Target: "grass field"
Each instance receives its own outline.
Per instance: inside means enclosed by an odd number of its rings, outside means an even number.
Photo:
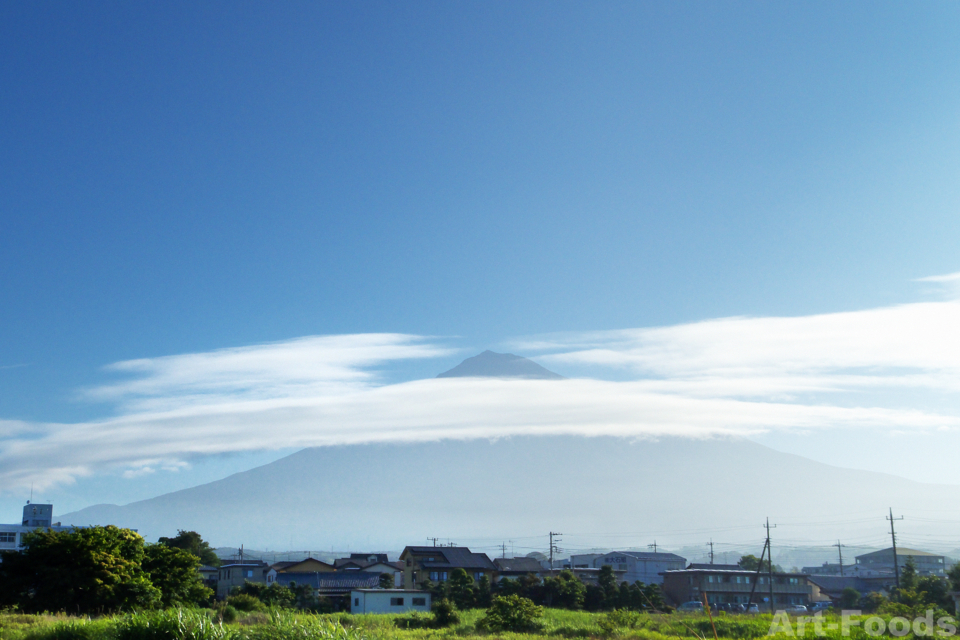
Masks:
[[[704,614],[649,615],[629,612],[616,612],[608,614],[546,609],[541,628],[536,634],[499,633],[483,634],[476,631],[476,623],[483,614],[481,610],[462,612],[459,625],[443,629],[399,629],[395,615],[360,615],[342,614],[314,615],[285,612],[243,614],[232,624],[215,623],[213,611],[204,610],[179,610],[87,618],[53,615],[0,614],[0,640],[422,640],[475,637],[526,640],[537,638],[618,638],[644,640],[691,639],[712,640],[715,626],[718,638],[746,640],[767,636],[771,626],[771,617],[767,615],[714,616],[713,622]],[[837,623],[838,629],[825,631],[824,638],[838,639],[844,637],[839,628],[840,617],[827,615],[824,624]],[[857,640],[872,639],[861,626],[854,626],[847,637]],[[813,626],[808,624],[802,635],[807,638],[817,638]],[[800,636],[778,633],[771,637],[784,639]],[[902,637],[914,637],[911,631]]]

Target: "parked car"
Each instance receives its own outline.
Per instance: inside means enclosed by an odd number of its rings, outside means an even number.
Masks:
[[[690,601],[683,603],[678,607],[678,611],[685,611],[687,612],[696,611],[698,612],[703,611],[703,606],[702,602],[696,601]]]
[[[808,612],[807,606],[800,604],[796,604],[788,607],[784,610],[788,613],[804,613]]]
[[[812,603],[807,609],[812,612],[824,611],[829,610],[833,606],[832,602],[828,601],[824,601]]]
[[[746,605],[742,605],[745,607],[744,613],[759,613],[759,606],[755,603],[750,603]]]

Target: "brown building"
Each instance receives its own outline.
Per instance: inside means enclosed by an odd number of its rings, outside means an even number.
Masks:
[[[770,583],[768,575],[744,570],[690,569],[663,572],[663,589],[671,604],[675,606],[691,601],[702,601],[705,593],[709,604],[742,604],[755,603],[763,610],[769,610]],[[785,573],[774,573],[772,587],[774,600],[773,605],[774,610],[797,604],[808,605],[813,599],[813,588],[805,574]]]
[[[405,589],[418,589],[426,580],[435,583],[448,581],[451,572],[457,569],[464,569],[475,581],[486,575],[492,583],[498,569],[485,553],[474,553],[465,547],[431,547],[407,546],[400,557],[404,573],[403,581]]]

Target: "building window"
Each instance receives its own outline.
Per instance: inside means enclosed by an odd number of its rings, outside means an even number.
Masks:
[[[474,579],[478,581],[484,576],[484,573],[482,572],[475,572],[474,575]]]
[[[247,570],[246,577],[248,577],[252,578],[253,576],[253,570]]]
[[[390,605],[393,606],[403,606],[404,604],[404,598],[400,597],[392,597],[390,600]]]
[[[412,600],[412,605],[415,606],[426,606],[426,598],[424,597],[414,597]]]
[[[714,577],[713,575],[709,575],[708,578],[708,583],[713,583],[714,581]]]
[[[354,606],[359,606],[359,598],[355,598],[354,601]]]
[[[430,572],[429,577],[431,581],[435,582],[439,581],[439,573],[437,572]]]
[[[16,543],[16,532],[0,532],[0,543]]]

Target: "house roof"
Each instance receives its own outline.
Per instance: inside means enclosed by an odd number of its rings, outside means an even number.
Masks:
[[[519,557],[513,558],[498,558],[493,561],[500,573],[537,573],[542,571],[543,569],[539,562],[535,558]]]
[[[280,561],[272,564],[270,568],[279,571],[281,571],[289,567],[294,565],[299,564],[299,561]]]
[[[923,551],[906,548],[897,547],[897,553],[898,557],[907,556],[915,556],[919,557],[923,556],[930,557],[942,557],[942,554],[936,554]],[[892,555],[893,547],[856,556],[857,559],[863,558],[882,557]]]
[[[662,552],[611,551],[605,554],[599,554],[599,557],[614,555],[630,556],[641,560],[656,561],[673,561],[686,562],[686,559],[674,553]]]
[[[291,582],[300,585],[306,585],[318,589],[322,592],[345,592],[353,589],[374,588],[379,587],[380,574],[357,571],[349,572],[291,572],[278,574],[276,582],[283,586],[288,586]]]
[[[741,570],[741,566],[734,564],[720,564],[698,563],[690,563],[687,569],[717,570],[729,570],[734,571]]]
[[[474,553],[465,547],[415,547],[407,546],[400,557],[405,557],[409,554],[416,556],[419,564],[425,568],[438,568],[453,569],[457,568],[495,571],[498,569],[485,553]]]
[[[710,573],[719,574],[728,574],[753,575],[757,573],[755,570],[749,570],[739,569],[735,570],[713,569],[684,569],[680,570],[669,570],[660,573],[663,575],[690,574],[706,574]],[[787,572],[773,572],[773,576],[800,577],[809,577],[807,574]],[[766,576],[768,572],[764,571],[759,575]]]
[[[351,553],[348,560],[358,560],[368,562],[378,561],[383,563],[389,562],[387,553]],[[373,561],[369,560],[373,557]]]
[[[892,586],[896,580],[892,577],[865,578],[854,576],[838,576],[812,575],[808,577],[808,581],[818,586],[822,592],[833,597],[839,597],[846,588],[851,587],[862,593],[875,591]]]

